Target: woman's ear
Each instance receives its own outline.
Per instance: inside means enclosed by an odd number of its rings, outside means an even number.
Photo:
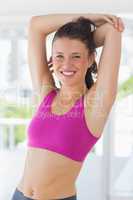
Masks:
[[[95,54],[93,53],[91,54],[89,54],[89,66],[91,66],[95,61]]]

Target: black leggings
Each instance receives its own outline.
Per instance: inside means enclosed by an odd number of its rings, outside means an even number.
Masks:
[[[34,200],[30,198],[23,195],[23,193],[16,188],[16,189],[11,200]],[[76,195],[72,196],[65,198],[59,200],[77,200]]]

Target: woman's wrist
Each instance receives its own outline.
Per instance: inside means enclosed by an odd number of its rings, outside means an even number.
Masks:
[[[116,29],[110,24],[108,23],[106,23],[104,24],[99,27],[98,26],[94,32],[94,39],[96,46],[96,47],[100,47],[104,45],[104,42],[106,38],[110,37],[115,34],[119,35],[122,33],[120,32]]]
[[[58,28],[66,23],[76,19],[77,18],[81,16],[82,16],[89,19],[93,21],[94,17],[94,14],[82,13],[70,13],[66,14],[52,14],[36,16],[33,16],[30,21],[30,27],[39,32],[47,35],[57,30]]]

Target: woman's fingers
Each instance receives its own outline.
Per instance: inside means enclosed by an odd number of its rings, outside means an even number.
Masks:
[[[118,18],[114,15],[108,15],[108,16],[111,20],[115,28],[119,27],[118,26]]]
[[[118,31],[123,31],[124,29],[124,24],[121,18],[119,17],[117,17],[117,24],[114,26],[116,27]]]
[[[122,31],[124,30],[124,24],[121,18],[114,15],[105,15],[106,19],[106,21],[107,21],[114,26],[117,30]]]
[[[114,25],[113,20],[112,22],[112,18],[111,20],[108,16],[104,16],[104,20],[106,21],[112,25]]]
[[[121,18],[119,16],[118,20],[119,26],[119,30],[122,31],[123,31],[125,27],[124,28],[124,24]]]

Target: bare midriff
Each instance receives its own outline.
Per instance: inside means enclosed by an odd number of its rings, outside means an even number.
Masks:
[[[44,200],[59,199],[64,198],[75,195],[76,193],[76,187],[75,183],[78,175],[82,166],[82,162],[76,161],[55,152],[50,151],[46,149],[37,148],[33,148],[29,147],[27,151],[26,161],[25,163],[24,172],[21,180],[17,187],[19,191],[20,191],[27,197],[38,200]]]

